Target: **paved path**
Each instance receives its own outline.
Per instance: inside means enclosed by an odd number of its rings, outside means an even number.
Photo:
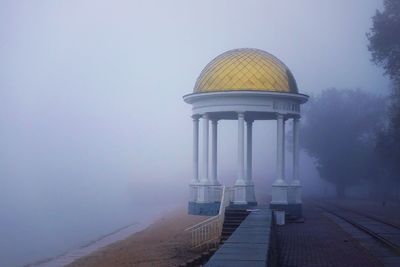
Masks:
[[[327,266],[332,267],[361,266],[365,267],[372,266],[382,266],[382,264],[346,232],[326,216],[325,216],[321,210],[311,205],[303,204],[304,223],[293,223],[276,227],[277,232],[278,260],[279,266],[291,267],[294,266],[309,266],[322,267]]]
[[[237,267],[246,267],[250,266],[255,267],[266,267],[267,253],[270,239],[271,223],[271,211],[265,207],[256,207],[254,212],[253,210],[223,245],[222,245],[205,266],[210,267],[218,267],[222,266]]]

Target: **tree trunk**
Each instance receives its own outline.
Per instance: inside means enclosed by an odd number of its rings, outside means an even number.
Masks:
[[[346,197],[345,192],[345,185],[341,184],[336,184],[336,197],[339,199],[344,199]]]

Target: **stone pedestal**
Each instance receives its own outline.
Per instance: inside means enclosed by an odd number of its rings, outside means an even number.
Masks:
[[[302,216],[302,208],[301,193],[302,189],[301,185],[295,184],[297,185],[290,185],[288,188],[288,205],[287,212],[293,217],[297,218],[301,218]]]
[[[247,204],[246,199],[246,186],[244,185],[235,185],[234,190],[234,204],[239,205],[245,205]]]
[[[236,205],[242,205],[253,206],[257,205],[257,204],[255,196],[254,185],[235,185],[234,190],[234,199],[233,203]]]
[[[188,214],[193,215],[212,216],[214,216],[218,214],[219,212],[220,204],[219,202],[209,203],[205,203],[189,202],[188,205]]]
[[[271,193],[272,197],[271,204],[280,204],[287,205],[288,203],[287,197],[288,193],[288,186],[283,184],[281,185],[272,185],[272,189]]]
[[[287,215],[288,215],[292,218],[301,218],[302,216],[301,190],[301,185],[272,185],[272,200],[270,204],[270,208],[272,209],[285,211]]]
[[[197,183],[195,184],[190,184],[189,187],[189,202],[196,202],[198,198],[198,185]]]
[[[209,185],[210,197],[210,202],[216,202],[220,203],[221,202],[222,194],[222,187],[219,185],[211,185],[210,187]]]
[[[209,186],[201,184],[197,186],[198,190],[197,191],[198,194],[196,202],[201,203],[205,203],[214,202],[212,198],[212,195],[210,191],[211,191]]]
[[[302,187],[299,185],[292,185],[288,186],[288,203],[291,204],[300,204],[302,203],[301,199],[301,195]]]
[[[219,214],[220,202],[221,204],[222,187],[218,185],[202,184],[191,184],[190,187],[190,196],[188,208],[188,213],[192,215],[198,215],[213,216]]]

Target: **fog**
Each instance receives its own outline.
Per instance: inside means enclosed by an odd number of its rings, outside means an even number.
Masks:
[[[252,47],[266,50],[281,59],[292,71],[296,79],[300,92],[313,96],[326,88],[358,88],[384,95],[388,92],[388,79],[382,76],[383,71],[371,63],[365,34],[371,26],[371,17],[382,4],[379,0],[229,1],[82,1],[22,1],[2,0],[0,4],[0,207],[0,262],[2,266],[16,266],[59,254],[130,223],[158,216],[167,210],[186,205],[188,184],[192,173],[192,132],[191,107],[182,101],[182,96],[191,92],[197,77],[204,66],[218,54],[233,48]],[[276,122],[257,122],[254,126],[254,173],[257,191],[267,193],[275,174]],[[232,185],[235,178],[237,125],[232,121],[221,121],[219,125],[219,176],[222,181]],[[302,155],[301,177],[306,193],[320,190],[316,185],[322,184],[311,159]]]

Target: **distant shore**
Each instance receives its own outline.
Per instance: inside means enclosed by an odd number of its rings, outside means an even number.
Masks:
[[[187,215],[187,208],[180,208],[165,215],[146,228],[131,235],[125,239],[121,240],[99,249],[88,255],[80,258],[67,265],[70,267],[87,267],[94,266],[98,267],[121,266],[171,266],[178,265],[196,256],[196,253],[190,250],[190,234],[183,231],[188,227],[207,218],[207,217]]]

